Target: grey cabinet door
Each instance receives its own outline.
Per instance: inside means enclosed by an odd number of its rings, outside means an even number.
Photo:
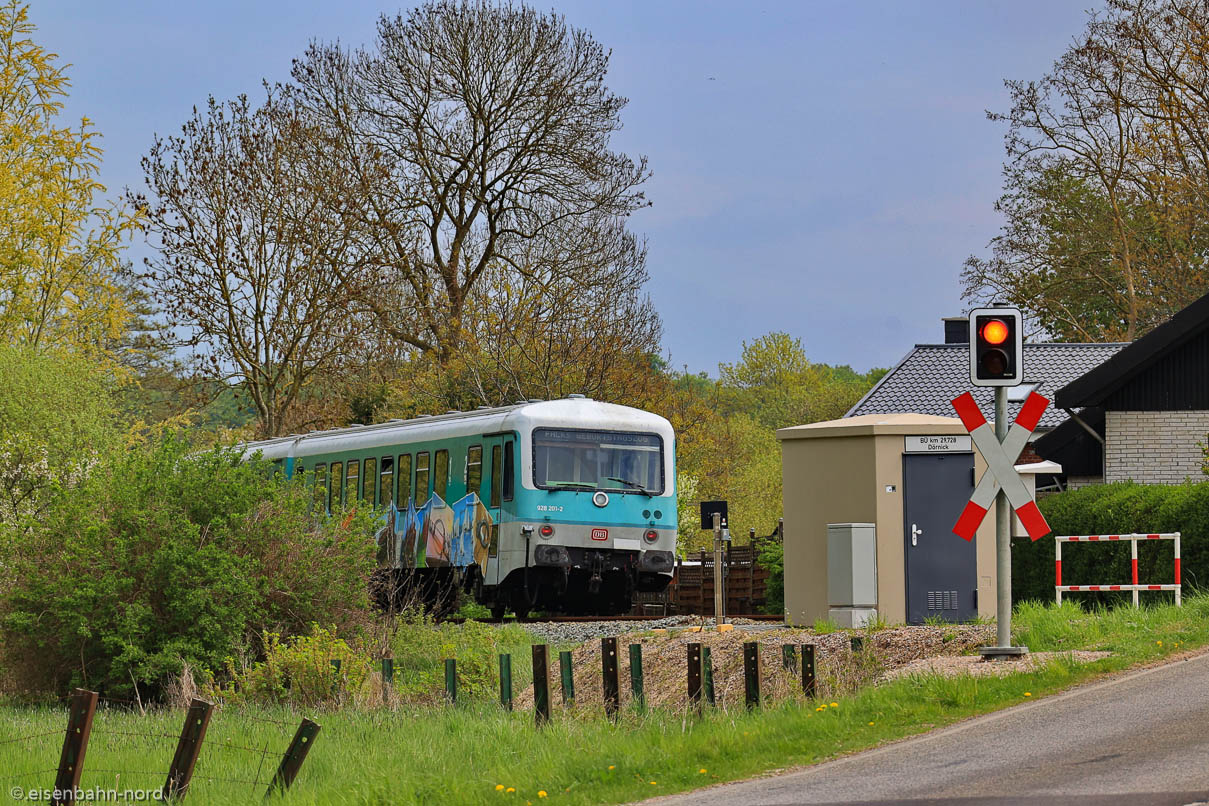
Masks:
[[[947,453],[943,454],[905,454],[903,472],[905,561],[908,623],[918,624],[930,617],[940,617],[948,621],[965,621],[977,614],[976,592],[977,588],[976,545],[957,536],[951,531],[973,491],[974,453]]]

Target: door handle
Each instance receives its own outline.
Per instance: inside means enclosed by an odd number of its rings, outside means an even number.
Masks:
[[[923,530],[917,528],[917,525],[913,523],[912,526],[912,533],[911,538],[912,542],[912,546],[916,546],[918,536],[923,534]]]

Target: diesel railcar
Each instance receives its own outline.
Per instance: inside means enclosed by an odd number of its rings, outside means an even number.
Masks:
[[[359,506],[373,507],[385,521],[376,538],[380,579],[393,591],[423,591],[429,598],[460,587],[500,618],[508,608],[522,617],[535,609],[576,614],[619,614],[629,609],[635,591],[662,591],[672,578],[677,527],[674,432],[667,419],[645,411],[573,395],[561,400],[539,401],[296,435],[245,444],[245,450],[276,462],[287,476],[304,473],[328,512]]]

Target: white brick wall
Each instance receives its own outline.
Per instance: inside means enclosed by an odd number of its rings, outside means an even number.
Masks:
[[[1206,442],[1209,434],[1209,411],[1107,411],[1106,482],[1133,480],[1140,483],[1182,483],[1185,479],[1204,480],[1201,468],[1204,456],[1200,445]]]

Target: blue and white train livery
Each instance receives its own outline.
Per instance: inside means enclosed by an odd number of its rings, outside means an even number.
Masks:
[[[376,537],[381,581],[389,579],[393,591],[421,591],[431,602],[459,586],[500,616],[509,608],[522,616],[534,609],[583,614],[613,614],[627,611],[635,592],[665,589],[672,576],[677,524],[673,428],[665,418],[641,410],[571,395],[567,398],[323,431],[250,443],[243,447],[279,463],[288,476],[305,472],[329,511],[356,506],[371,506],[382,512],[386,524]]]

